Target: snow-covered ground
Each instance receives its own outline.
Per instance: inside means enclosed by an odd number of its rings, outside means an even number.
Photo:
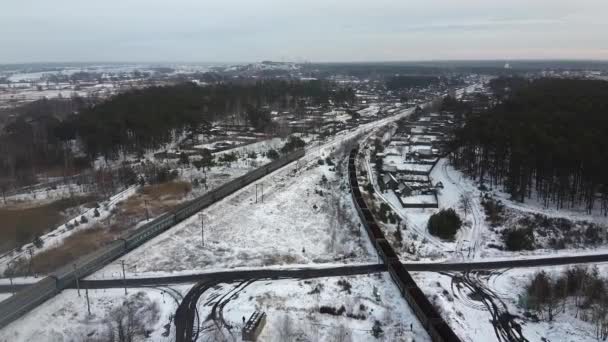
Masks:
[[[433,303],[440,308],[442,315],[459,336],[465,341],[502,341],[497,338],[497,331],[492,323],[492,312],[497,307],[495,314],[504,314],[508,312],[514,316],[512,321],[521,326],[523,335],[529,342],[563,341],[573,342],[592,341],[598,341],[595,337],[595,327],[591,324],[574,317],[573,313],[568,310],[564,313],[558,312],[553,322],[542,321],[536,322],[524,316],[525,311],[519,303],[519,296],[524,294],[525,287],[536,273],[542,270],[551,275],[556,275],[571,266],[555,266],[551,267],[516,269],[488,272],[479,272],[466,275],[458,274],[442,274],[427,272],[411,272],[414,278]],[[608,273],[608,264],[597,264],[600,274]],[[468,286],[472,285],[481,289],[477,294]],[[481,291],[489,296],[478,295]]]
[[[107,201],[100,202],[100,206],[98,210],[99,216],[95,217],[95,208],[86,209],[74,217],[65,222],[72,222],[76,221],[81,222],[81,218],[84,216],[88,222],[80,224],[76,227],[69,229],[63,224],[51,230],[40,237],[44,243],[41,248],[37,248],[31,243],[24,245],[20,251],[15,250],[0,256],[0,274],[3,274],[7,267],[18,259],[31,256],[28,250],[32,250],[31,255],[35,255],[61,245],[66,238],[77,232],[89,229],[102,222],[110,216],[114,208],[121,202],[133,195],[137,191],[137,186],[133,186],[113,196]]]
[[[396,168],[396,172],[406,172],[410,171],[427,173],[431,171],[432,165],[430,164],[421,164],[409,162],[406,162],[402,156],[396,156],[390,155],[392,156],[387,156],[382,160],[386,170],[386,166]]]
[[[217,155],[221,155],[227,153],[235,153],[245,155],[251,152],[260,153],[264,153],[272,149],[278,150],[285,145],[286,140],[281,138],[274,138],[270,139],[264,140],[241,146],[227,150],[215,153]]]
[[[241,190],[235,194],[203,210],[202,217],[195,215],[150,241],[143,247],[123,257],[130,272],[171,272],[182,271],[197,272],[212,269],[293,264],[325,263],[346,260],[350,262],[374,261],[367,239],[361,239],[361,245],[355,235],[359,233],[358,219],[350,197],[344,185],[344,177],[340,177],[326,165],[320,166],[315,159],[294,173],[296,165],[291,165]],[[204,222],[205,247],[201,245],[201,218]],[[341,225],[339,220],[350,220]],[[259,199],[256,204],[256,191]],[[342,211],[341,218],[336,217]],[[323,177],[327,180],[324,184]]]
[[[306,157],[250,185],[221,201],[203,210],[200,215],[195,215],[150,241],[124,257],[128,272],[142,276],[150,272],[157,274],[176,272],[183,273],[193,273],[227,268],[280,265],[298,265],[341,262],[364,262],[377,260],[368,240],[364,236],[360,239],[359,220],[347,189],[346,176],[346,165],[342,165],[342,176],[338,175],[333,166],[318,164],[319,159],[324,159],[350,139],[409,114],[413,109],[405,109],[395,116],[361,126],[349,131],[343,131],[325,141],[308,145],[306,149]],[[112,274],[119,265],[107,265],[97,274]],[[204,220],[204,231],[205,247],[202,246],[201,220]],[[260,201],[263,190],[264,202]],[[259,199],[256,204],[256,191]]]
[[[73,183],[68,184],[62,184],[58,185],[54,188],[43,189],[39,189],[28,191],[6,196],[0,205],[8,205],[22,203],[26,202],[30,203],[55,200],[68,197],[72,195],[87,194],[83,191],[83,187]]]
[[[165,324],[170,324],[171,330],[174,334],[174,327],[171,320],[179,303],[180,297],[172,298],[173,291],[168,288],[157,288],[129,289],[126,297],[123,289],[92,290],[88,291],[91,315],[87,313],[87,304],[84,289],[79,297],[76,290],[65,290],[42,305],[29,312],[23,317],[0,330],[0,342],[37,341],[53,342],[84,341],[109,341],[107,335],[109,314],[113,310],[122,307],[124,302],[129,300],[155,307],[159,312],[155,315],[149,313],[137,312],[146,323],[146,328],[152,331],[147,341],[174,341],[174,335],[169,337],[163,336]],[[190,286],[173,286],[173,290],[185,293]]]
[[[387,273],[380,274],[301,280],[259,280],[248,285],[222,284],[210,289],[201,296],[198,306],[202,326],[207,328],[200,335],[198,341],[207,341],[215,336],[223,336],[228,340],[241,341],[242,316],[248,318],[256,309],[267,313],[267,321],[260,337],[261,341],[284,341],[288,338],[293,340],[332,341],[341,335],[354,342],[376,340],[371,333],[375,321],[379,321],[383,332],[380,341],[430,341],[428,336],[400,294]],[[157,307],[158,315],[147,314],[146,326],[150,331],[149,341],[174,341],[175,327],[171,320],[177,307],[177,299],[186,294],[192,285],[180,285],[172,287],[129,289],[126,297],[123,289],[89,290],[89,297],[92,316],[88,315],[84,290],[79,298],[76,290],[67,290],[27,314],[21,319],[0,330],[0,342],[11,342],[42,340],[51,342],[60,341],[102,340],[107,330],[107,318],[110,311],[120,306],[127,299],[132,300],[137,296],[138,303]],[[237,294],[222,307],[220,314],[228,325],[233,326],[232,331],[223,328],[221,333],[216,330],[211,313],[213,304],[224,299],[225,294]],[[338,310],[344,305],[344,312],[339,315],[320,313],[321,306],[331,307]],[[163,337],[167,323],[170,333]]]
[[[347,263],[377,262],[376,255],[365,234],[360,234],[359,221],[347,189],[346,165],[342,165],[342,176],[333,166],[319,165],[318,161],[328,156],[347,139],[367,134],[377,126],[386,124],[411,113],[412,109],[404,109],[395,116],[339,133],[324,142],[309,144],[304,158],[250,185],[188,219],[123,257],[129,277],[195,273],[234,268],[328,265]],[[387,275],[344,277],[352,286],[350,295],[336,279],[263,281],[255,282],[244,289],[224,307],[224,318],[237,327],[241,322],[241,317],[250,315],[254,310],[260,309],[268,312],[268,324],[262,336],[267,341],[279,340],[286,321],[290,321],[294,331],[304,339],[331,340],[337,332],[347,331],[354,341],[374,340],[369,332],[375,320],[381,321],[386,340],[429,340],[427,335]],[[104,313],[126,300],[123,290],[90,290],[92,317],[86,317],[86,302],[72,290],[65,291],[0,332],[0,341],[27,341],[39,336],[49,336],[50,341],[68,341],[100,336],[105,326]],[[426,234],[426,220],[433,210],[414,209],[402,214],[410,231],[409,238],[416,234],[419,248],[427,248],[428,255],[454,250],[458,242],[446,243]],[[177,306],[166,290],[142,289],[142,298],[159,304],[159,319],[149,319],[152,341],[171,341],[171,333],[166,339],[162,334]],[[341,317],[317,313],[321,305],[345,308],[347,314],[364,315],[365,319]],[[200,303],[215,300],[235,285],[223,285],[206,292]],[[119,264],[110,264],[90,278],[106,278],[118,272]],[[182,178],[200,177],[196,170],[180,170]],[[455,195],[451,192],[439,200],[442,206],[452,203]],[[184,295],[189,286],[174,286],[175,290]],[[203,220],[205,247],[201,246],[201,220]],[[396,199],[387,195],[387,202],[393,204]],[[137,290],[129,290],[131,296]]]

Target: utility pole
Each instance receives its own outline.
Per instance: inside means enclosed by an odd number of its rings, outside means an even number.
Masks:
[[[258,201],[258,185],[256,182],[255,187],[255,198],[256,196],[255,203],[259,202]]]
[[[264,190],[263,186],[263,182],[261,185],[261,201],[263,204],[264,195],[263,190]]]
[[[30,256],[29,265],[29,272],[30,276],[32,275],[32,271],[33,253],[33,247],[29,247],[31,248],[28,248],[28,252]]]
[[[146,221],[149,221],[149,217],[148,202],[147,200],[144,200],[146,215]]]
[[[201,220],[201,235],[202,247],[204,247],[204,214],[200,213],[199,216]]]
[[[125,264],[124,260],[121,260],[122,270],[123,278],[123,282],[125,293],[126,296],[127,294],[126,281],[125,268]]]
[[[74,263],[73,266],[75,274],[75,277],[77,289],[78,294],[79,298],[81,296],[80,292],[79,281],[79,276],[76,263]]]
[[[85,288],[85,293],[87,305],[88,314],[89,316],[91,315],[90,304],[88,292],[88,287]]]
[[[11,287],[12,289],[13,285],[12,276],[12,272],[10,272],[9,275],[9,279]],[[14,293],[15,295],[16,291],[11,291],[13,295]]]

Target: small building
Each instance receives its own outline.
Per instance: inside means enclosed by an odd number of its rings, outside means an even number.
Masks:
[[[399,183],[391,173],[385,173],[382,177],[382,181],[385,189],[391,189],[396,190],[399,184]]]
[[[400,196],[411,196],[413,193],[414,195],[414,189],[410,186],[404,182],[400,182],[397,188],[396,193],[397,191]]]

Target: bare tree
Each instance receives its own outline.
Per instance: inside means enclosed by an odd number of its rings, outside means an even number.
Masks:
[[[149,325],[153,325],[159,320],[159,311],[158,304],[150,301],[146,294],[139,292],[131,297],[120,306],[111,310],[105,320],[107,327],[107,340],[113,342],[129,342],[142,341],[147,338],[149,333],[147,327]]]
[[[461,207],[464,211],[465,217],[469,214],[468,213],[471,209],[471,201],[470,197],[464,194],[461,194],[459,199],[459,203]]]

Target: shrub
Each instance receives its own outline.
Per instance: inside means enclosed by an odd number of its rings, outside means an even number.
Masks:
[[[44,243],[40,236],[36,236],[33,241],[34,246],[39,249],[43,247]]]
[[[431,234],[447,240],[453,240],[455,235],[462,225],[462,221],[456,212],[452,209],[448,209],[446,210],[442,210],[438,213],[432,215],[428,222],[427,228]]]
[[[284,153],[288,153],[297,149],[303,148],[306,144],[303,140],[298,137],[290,136],[288,140],[285,145],[281,148],[281,152]]]
[[[319,165],[324,165],[325,163],[323,159],[319,159],[318,162]]]
[[[533,232],[532,228],[512,228],[503,232],[503,240],[507,249],[511,251],[532,250],[534,249],[535,241]]]
[[[270,159],[275,160],[279,158],[280,156],[278,152],[276,150],[272,149],[266,153],[266,156]]]
[[[94,217],[99,217],[100,215],[100,214],[97,208],[95,208],[94,211]]]
[[[328,306],[322,306],[319,308],[319,312],[323,314],[328,314],[336,316],[340,316],[343,315],[346,310],[344,306],[342,306],[338,309],[334,308],[336,307]]]
[[[382,327],[381,323],[377,320],[374,323],[374,324],[371,331],[372,336],[373,336],[377,339],[383,336],[384,333]]]
[[[388,223],[388,215],[390,211],[390,207],[385,203],[381,203],[380,208],[379,214],[379,218],[382,222],[387,223]]]
[[[84,224],[89,222],[88,221],[88,220],[83,214],[80,219],[80,223]]]
[[[397,227],[396,231],[394,232],[394,236],[398,246],[401,247],[403,242],[403,238],[400,227]]]
[[[325,185],[326,184],[328,183],[328,180],[326,176],[324,175],[322,175],[321,180],[321,184]]]
[[[189,157],[185,152],[181,152],[179,156],[179,162],[180,164],[189,165],[190,162]]]
[[[237,161],[238,159],[237,155],[234,153],[226,153],[222,155],[221,155],[219,159],[219,161],[225,163],[229,163]]]
[[[338,281],[337,284],[342,287],[342,291],[344,291],[348,293],[349,294],[351,294],[352,285],[347,281],[342,279]]]

